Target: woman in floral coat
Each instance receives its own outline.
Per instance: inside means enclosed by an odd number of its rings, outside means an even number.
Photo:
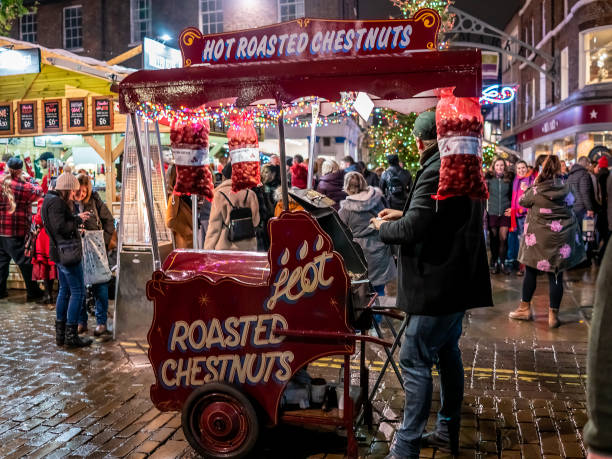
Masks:
[[[524,320],[532,320],[530,304],[536,287],[536,279],[538,271],[547,273],[549,280],[549,291],[550,297],[548,321],[550,328],[556,328],[560,325],[558,313],[563,293],[563,272],[581,263],[586,257],[577,219],[572,210],[573,198],[568,185],[561,183],[561,166],[558,156],[550,155],[546,160],[541,171],[532,187],[528,188],[519,201],[520,205],[529,209],[524,227],[524,235],[521,241],[519,253],[519,262],[527,266],[522,291],[522,300],[518,308],[509,315],[511,319]]]

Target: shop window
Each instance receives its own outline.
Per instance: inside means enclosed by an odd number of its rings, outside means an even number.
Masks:
[[[305,16],[304,0],[278,0],[279,18],[280,22],[292,20]]]
[[[64,24],[64,48],[69,50],[82,49],[83,47],[82,11],[82,5],[63,8]]]
[[[200,14],[201,26],[200,28],[203,34],[210,34],[223,32],[223,0],[200,0]]]
[[[569,136],[553,141],[552,149],[552,153],[558,156],[561,160],[566,161],[572,162],[576,160],[576,147],[575,140],[573,136]]]
[[[561,73],[560,77],[561,91],[561,100],[566,99],[569,95],[569,58],[568,47],[565,47],[561,53]]]
[[[131,0],[131,43],[141,43],[145,36],[151,36],[152,32],[152,21],[151,0]]]
[[[37,43],[37,18],[36,13],[30,13],[23,15],[20,19],[20,40],[32,43]]]
[[[539,77],[540,81],[539,80],[540,85],[539,92],[540,90],[539,97],[540,101],[539,108],[541,110],[545,109],[547,104],[547,81],[546,76],[544,73],[540,73]],[[543,65],[543,70],[545,70],[547,66]]]
[[[592,84],[612,82],[612,25],[611,25],[587,31],[582,33],[581,42],[582,53],[581,54],[581,66],[584,72],[584,84]]]

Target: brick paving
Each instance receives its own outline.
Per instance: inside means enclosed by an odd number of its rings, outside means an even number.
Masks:
[[[54,346],[54,313],[36,305],[24,303],[24,295],[16,294],[0,303],[0,457],[14,458],[21,457],[119,457],[142,458],[197,457],[182,435],[180,413],[161,413],[151,405],[148,392],[153,376],[146,356],[147,344],[140,341],[97,342],[89,349],[68,351]],[[585,454],[581,431],[587,419],[585,407],[586,338],[587,326],[580,311],[591,304],[595,272],[585,271],[568,275],[562,318],[566,323],[559,331],[551,332],[543,325],[547,286],[539,285],[534,306],[539,319],[534,323],[511,323],[505,317],[518,298],[520,280],[500,276],[493,279],[497,308],[470,312],[466,319],[461,345],[464,359],[466,395],[463,408],[460,457],[547,458],[582,458]],[[345,439],[335,433],[281,426],[264,431],[255,456],[265,458],[344,458]],[[384,458],[403,409],[403,394],[393,372],[389,369],[375,401],[375,430],[359,429],[360,457]],[[330,380],[338,375],[337,362],[328,359],[312,366],[310,372]],[[367,356],[375,379],[384,359],[382,350],[372,349]],[[447,455],[435,450],[422,450],[422,458],[441,458]],[[440,397],[435,396],[429,426],[433,425]]]

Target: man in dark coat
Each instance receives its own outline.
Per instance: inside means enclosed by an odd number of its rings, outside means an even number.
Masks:
[[[572,188],[575,198],[573,209],[579,221],[580,228],[582,226],[582,222],[585,216],[594,217],[594,191],[592,182],[588,172],[589,160],[584,156],[578,159],[577,163],[571,167],[567,182]]]
[[[358,170],[364,177],[368,185],[374,187],[379,187],[380,183],[380,180],[377,174],[367,169],[366,165],[362,160],[357,163]]]
[[[421,443],[458,452],[460,415],[463,395],[464,370],[458,343],[461,335],[464,312],[469,308],[493,306],[483,227],[484,203],[465,197],[455,197],[437,202],[431,197],[437,193],[441,161],[436,139],[435,112],[424,112],[415,120],[414,133],[420,153],[421,165],[403,211],[385,209],[371,223],[380,230],[380,239],[386,244],[400,244],[398,307],[410,315],[400,353],[406,403],[402,427],[397,430],[388,458],[419,458]],[[435,431],[423,436],[430,410],[432,385],[431,368],[436,361],[439,369],[442,402]]]
[[[392,154],[387,156],[387,160],[389,167],[383,173],[380,180],[380,187],[389,204],[390,209],[402,210],[407,202],[408,193],[412,185],[412,177],[409,171],[402,168],[400,164],[398,155]]]

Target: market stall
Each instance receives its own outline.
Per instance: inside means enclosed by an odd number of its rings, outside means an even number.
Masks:
[[[110,91],[111,82],[120,81],[133,70],[118,66],[110,66],[103,62],[90,58],[79,56],[64,50],[54,50],[26,42],[0,37],[0,151],[2,155],[17,155],[31,158],[36,168],[35,159],[45,152],[52,152],[57,160],[69,161],[78,169],[87,169],[94,177],[94,183],[110,203],[116,200],[116,171],[115,162],[123,151],[126,116],[118,111],[116,96]],[[38,176],[44,172],[37,169]]]
[[[281,164],[285,162],[284,117],[297,99],[315,96],[316,102],[341,100],[340,92],[366,93],[378,105],[408,110],[415,96],[431,101],[431,89],[454,86],[456,97],[479,97],[481,86],[481,56],[478,50],[438,50],[437,34],[441,18],[432,10],[420,10],[412,19],[381,21],[328,21],[302,19],[265,28],[203,37],[197,29],[186,29],[180,39],[185,68],[136,72],[117,85],[120,110],[130,115],[142,208],[146,210],[141,229],[149,237],[150,258],[140,268],[154,271],[145,293],[154,306],[134,308],[129,301],[117,301],[116,330],[131,333],[136,323],[148,325],[149,355],[157,381],[151,388],[151,398],[159,410],[182,410],[183,429],[192,447],[207,457],[246,457],[256,441],[260,425],[282,423],[340,425],[347,429],[349,457],[358,455],[353,423],[359,410],[368,411],[368,377],[363,343],[389,344],[357,331],[369,328],[374,300],[364,258],[348,230],[321,197],[310,191],[293,195],[306,212],[285,212],[267,225],[272,244],[268,253],[177,250],[164,258],[159,243],[158,193],[154,188],[160,177],[155,136],[149,135],[158,118],[171,116],[177,122],[172,144],[175,159],[189,157],[188,190],[206,196],[209,190],[206,177],[207,120],[219,114],[230,118],[228,136],[237,190],[258,180],[258,150],[251,126],[263,109],[277,120]],[[326,410],[321,405],[296,407],[286,388],[308,364],[326,355],[344,355],[344,381],[334,386],[342,402]],[[355,342],[361,341],[360,387],[351,387],[350,357],[356,350]],[[281,168],[284,209],[289,207],[286,170]],[[119,264],[119,288],[127,283],[133,291],[141,287],[125,276]],[[141,122],[144,116],[153,123]]]

